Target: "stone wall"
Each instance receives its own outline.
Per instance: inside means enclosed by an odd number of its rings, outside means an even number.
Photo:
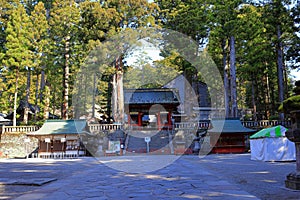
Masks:
[[[30,137],[30,142],[25,142],[25,139],[28,138],[25,133],[4,133],[0,135],[0,158],[25,158],[28,152],[28,154],[29,154],[33,152],[37,149],[38,145],[38,140],[35,138]]]

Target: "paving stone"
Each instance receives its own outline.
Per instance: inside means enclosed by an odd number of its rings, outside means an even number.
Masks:
[[[62,191],[59,191],[55,193],[55,198],[58,199],[64,199],[68,200],[73,198],[74,200],[74,196],[71,196],[66,193]],[[45,200],[53,200],[53,198],[52,194],[47,194],[46,196],[41,199]],[[31,200],[33,200],[37,199],[35,198],[33,199]]]
[[[58,180],[54,178],[31,178],[21,179],[23,178],[15,179],[10,179],[6,178],[2,179],[0,177],[0,184],[5,185],[25,185],[40,186],[53,181]]]
[[[100,196],[102,197],[99,196],[97,197],[90,197],[92,198],[86,197],[88,198],[83,198],[83,200],[108,200],[108,198],[104,196]]]
[[[168,191],[166,189],[158,188],[157,189],[153,189],[152,193],[154,194],[152,195],[159,195],[164,194]]]
[[[47,193],[33,193],[31,194],[26,194],[19,197],[15,198],[15,200],[30,200],[45,199],[47,197]]]
[[[185,159],[176,160],[174,163],[159,170],[152,172],[137,174],[139,173],[127,173],[114,170],[104,165],[83,159],[71,162],[85,163],[79,171],[75,171],[71,174],[48,184],[40,187],[29,194],[25,194],[19,197],[19,199],[31,200],[40,199],[42,200],[47,199],[82,200],[86,199],[91,200],[97,199],[120,200],[133,199],[138,200],[175,199],[211,199],[215,200],[220,198],[227,199],[238,199],[238,198],[255,200],[257,198],[241,190],[236,186],[229,183],[225,180],[221,179],[207,170],[202,169],[200,165],[196,167],[194,161],[189,161]],[[69,162],[67,167],[71,170],[76,166]],[[161,161],[161,157],[157,157],[157,162]],[[10,181],[10,178],[5,180]],[[131,159],[138,159],[136,157]],[[140,160],[142,157],[138,157]],[[132,166],[134,172],[134,166]]]
[[[210,185],[219,186],[228,185],[232,185],[226,181],[220,180],[216,181],[205,181],[205,184]]]

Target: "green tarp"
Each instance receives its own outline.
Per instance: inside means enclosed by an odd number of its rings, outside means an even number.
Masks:
[[[250,136],[250,139],[262,138],[271,137],[284,137],[285,135],[285,133],[287,130],[288,129],[280,125],[279,125],[277,126],[276,126],[268,128],[263,129],[254,134],[255,135]]]

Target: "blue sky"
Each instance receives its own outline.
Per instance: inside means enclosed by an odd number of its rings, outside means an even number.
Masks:
[[[291,77],[295,80],[300,80],[300,71],[298,70],[292,70],[290,76],[291,74]],[[295,77],[292,77],[293,76]]]

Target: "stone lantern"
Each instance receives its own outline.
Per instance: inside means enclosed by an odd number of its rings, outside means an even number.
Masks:
[[[295,85],[296,85],[295,90],[294,88],[295,95],[289,98],[284,101],[280,108],[280,110],[290,114],[291,119],[292,123],[292,127],[286,133],[286,137],[291,141],[295,143],[296,151],[296,171],[291,173],[287,175],[287,178],[285,182],[285,186],[290,189],[296,190],[300,190],[300,81],[297,81]]]

